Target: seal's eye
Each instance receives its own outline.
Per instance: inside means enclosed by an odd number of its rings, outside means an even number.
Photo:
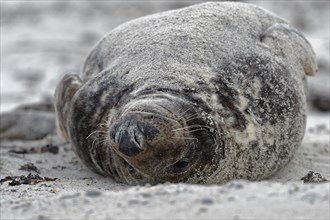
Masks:
[[[183,172],[187,170],[189,166],[187,165],[189,165],[189,161],[185,159],[181,160],[177,162],[173,165],[174,171],[174,172],[178,173]]]

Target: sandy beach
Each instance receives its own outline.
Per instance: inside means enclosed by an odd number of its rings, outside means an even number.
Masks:
[[[13,110],[17,105],[46,100],[52,96],[57,82],[65,72],[73,71],[78,72],[88,52],[101,36],[119,24],[131,19],[152,13],[190,5],[197,2],[129,2],[98,2],[94,3],[74,1],[70,3],[51,1],[47,3],[37,3],[19,2],[1,2],[1,55],[1,97],[0,158],[0,219],[174,219],[330,219],[330,111],[320,111],[309,101],[306,133],[302,144],[289,164],[270,178],[260,181],[234,180],[222,185],[210,185],[174,184],[168,183],[155,185],[131,186],[119,183],[91,172],[76,157],[68,144],[63,143],[50,127],[43,127],[46,134],[34,140],[27,140],[30,125],[16,123],[19,116]],[[318,56],[319,73],[309,81],[310,94],[318,96],[330,93],[329,64],[329,2],[323,1],[315,3],[308,1],[289,4],[272,2],[254,1],[254,3],[274,11],[301,29],[313,46]],[[54,115],[51,111],[43,117],[47,123]],[[307,13],[306,18],[301,18],[301,12]],[[320,16],[317,23],[314,19],[316,15]],[[39,131],[31,129],[30,133]]]

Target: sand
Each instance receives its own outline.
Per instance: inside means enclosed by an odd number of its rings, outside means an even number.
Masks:
[[[302,179],[310,170],[319,173],[326,179],[330,180],[330,119],[329,112],[322,113],[310,108],[308,115],[308,124],[303,142],[290,163],[284,168],[269,179],[256,182],[251,182],[244,180],[235,180],[222,185],[161,184],[154,186],[128,186],[97,175],[88,170],[75,156],[68,145],[62,143],[57,136],[49,135],[44,139],[36,141],[8,141],[0,140],[0,179],[4,179],[0,184],[0,219],[224,219],[330,219],[330,209],[329,202],[330,186],[328,181],[316,183],[304,183]],[[100,37],[117,25],[130,19],[148,14],[197,3],[180,1],[161,2],[155,1],[149,4],[134,2],[119,3],[99,2],[94,3],[78,1],[69,2],[59,1],[51,1],[47,3],[17,1],[1,3],[1,105],[0,112],[9,111],[19,104],[38,101],[46,97],[52,96],[56,83],[66,71],[78,71],[87,53]],[[277,13],[282,16],[304,33],[311,42],[318,56],[319,72],[310,82],[310,89],[329,94],[329,1],[293,1],[289,3],[280,1],[252,1]],[[8,176],[13,177],[34,175],[38,174],[43,179],[26,180],[26,184],[15,185],[13,180],[4,180]],[[29,152],[33,148],[34,153],[19,154],[24,149]],[[28,163],[31,170],[19,170]],[[48,177],[46,182],[43,177]]]

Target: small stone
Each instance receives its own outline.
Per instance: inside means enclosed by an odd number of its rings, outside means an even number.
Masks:
[[[315,94],[311,95],[310,99],[312,106],[319,110],[320,111],[330,111],[330,96],[328,94],[324,94],[318,93],[320,94]]]
[[[89,197],[96,197],[101,196],[101,192],[99,191],[94,190],[90,190],[86,192],[85,195]]]
[[[206,197],[202,199],[201,198],[201,203],[206,205],[210,205],[214,203],[214,200],[212,198]]]
[[[141,193],[141,196],[145,198],[150,198],[151,196],[151,194],[149,193]]]
[[[19,109],[11,112],[3,113],[1,115],[1,123],[0,128],[1,132],[0,135],[0,139],[7,140],[34,140],[41,139],[45,137],[50,134],[55,134],[56,130],[55,121],[55,113],[53,112],[40,111],[34,110],[29,110]]]
[[[229,184],[229,188],[242,189],[244,188],[244,185],[242,183],[238,182],[232,182]]]
[[[321,174],[319,173],[317,173],[313,171],[309,171],[308,174],[307,174],[303,177],[300,179],[304,181],[304,183],[316,183],[329,181],[327,179],[323,178]]]

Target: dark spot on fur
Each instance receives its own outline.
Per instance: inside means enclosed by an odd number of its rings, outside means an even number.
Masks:
[[[232,126],[236,129],[241,131],[246,129],[247,121],[242,113],[238,108],[238,94],[237,90],[231,87],[230,85],[234,83],[231,82],[231,78],[222,77],[222,74],[219,73],[219,77],[214,78],[211,83],[214,83],[216,89],[216,93],[220,104],[224,107],[226,112],[219,113],[221,114],[225,114],[224,116],[228,117],[232,116],[235,118],[235,122]],[[231,75],[232,73],[230,72],[236,72],[234,71],[229,71]]]
[[[187,122],[188,127],[194,125],[200,125],[199,129],[192,127],[190,130],[189,128],[191,136],[199,141],[192,143],[190,148],[194,151],[199,152],[201,159],[202,157],[201,168],[207,165],[211,165],[213,163],[218,164],[220,160],[225,158],[225,147],[224,143],[221,139],[222,130],[209,130],[207,122],[200,118],[196,118]],[[215,165],[210,172],[212,172],[218,168]]]
[[[259,123],[266,123],[275,124],[296,113],[300,109],[298,97],[294,87],[288,85],[295,84],[288,71],[283,65],[271,57],[263,56],[254,53],[237,55],[234,62],[229,62],[215,70],[220,74],[216,77],[212,81],[215,86],[218,97],[219,103],[223,105],[226,111],[220,113],[225,117],[232,116],[236,119],[233,127],[239,130],[244,130],[246,126],[246,121],[243,113],[253,115]],[[242,112],[238,108],[238,91],[240,91],[239,95],[245,97],[248,101],[247,107]],[[251,89],[251,83],[256,81],[261,85],[261,87],[257,97]]]

